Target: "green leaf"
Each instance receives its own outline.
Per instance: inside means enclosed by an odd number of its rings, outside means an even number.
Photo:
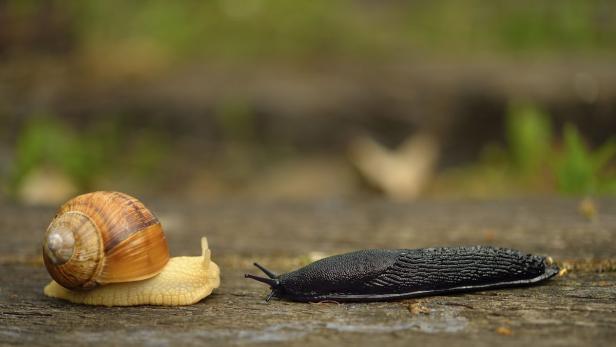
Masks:
[[[547,115],[536,107],[529,104],[514,104],[510,106],[507,119],[507,137],[514,165],[522,174],[531,175],[538,174],[542,166],[544,166],[551,151],[552,135],[552,129],[550,121]]]
[[[616,138],[612,138],[609,140],[596,150],[592,155],[593,166],[595,171],[599,171],[609,164],[609,163],[616,155]]]
[[[591,154],[584,144],[576,127],[571,124],[566,124],[564,128],[564,146],[561,160],[557,168],[557,178],[559,190],[565,193],[576,194],[590,194],[595,193],[597,179],[596,181],[595,166]]]

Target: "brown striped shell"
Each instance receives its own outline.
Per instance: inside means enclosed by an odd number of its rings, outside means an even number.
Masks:
[[[102,284],[143,280],[157,275],[169,261],[168,246],[161,225],[156,217],[137,199],[125,194],[116,192],[95,192],[78,196],[62,205],[46,231],[43,247],[43,258],[48,271],[55,281],[68,289],[88,289]]]

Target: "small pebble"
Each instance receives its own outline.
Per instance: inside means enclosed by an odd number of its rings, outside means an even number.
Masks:
[[[413,302],[408,305],[408,309],[410,313],[414,315],[423,314],[427,314],[431,311],[429,309],[420,303],[418,302]]]
[[[491,229],[485,229],[484,232],[484,240],[487,242],[491,242],[495,240],[496,238],[496,234],[495,230]]]
[[[511,336],[513,333],[511,329],[507,327],[503,326],[501,326],[496,329],[496,331],[497,333],[503,336]]]
[[[590,221],[595,220],[598,214],[598,208],[596,204],[593,199],[589,198],[585,198],[580,201],[580,202],[578,206],[578,212],[588,220]]]
[[[308,260],[309,258],[310,262],[314,262],[322,259],[328,256],[326,253],[317,251],[313,251],[308,253]]]

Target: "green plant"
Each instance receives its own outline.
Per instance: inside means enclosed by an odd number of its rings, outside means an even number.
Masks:
[[[15,151],[15,162],[11,181],[10,192],[14,194],[18,189],[27,175],[36,168],[43,167],[49,167],[61,171],[69,177],[81,188],[87,188],[92,181],[94,175],[100,168],[99,152],[96,148],[96,142],[85,137],[81,138],[73,131],[60,122],[50,117],[33,117],[25,125],[18,139]]]
[[[221,103],[216,109],[215,114],[217,124],[226,140],[234,143],[238,142],[241,143],[255,141],[256,132],[255,115],[249,104],[241,100],[229,100]]]
[[[548,116],[534,105],[530,104],[515,103],[510,106],[507,117],[506,132],[512,163],[516,170],[525,175],[529,176],[536,175],[542,167],[546,165],[546,160],[550,157],[552,144],[552,127]]]
[[[514,103],[509,107],[505,129],[508,146],[504,149],[499,146],[486,146],[479,162],[454,173],[454,178],[469,181],[456,186],[471,187],[471,193],[488,196],[495,193],[509,195],[532,191],[580,195],[616,194],[616,165],[613,165],[616,158],[616,138],[611,139],[595,149],[588,148],[577,128],[571,124],[565,124],[562,134],[562,146],[557,146],[549,116],[534,105],[526,103]]]
[[[135,176],[140,180],[147,180],[148,183],[155,183],[154,181],[161,179],[167,172],[162,169],[163,163],[167,162],[171,151],[168,138],[161,132],[156,132],[152,130],[144,130],[130,142],[130,150],[128,153],[128,162],[122,166],[130,170],[129,173]]]
[[[125,127],[121,117],[108,117],[90,124],[81,124],[79,131],[57,118],[48,116],[37,116],[29,119],[24,125],[19,135],[15,150],[15,159],[10,178],[9,194],[15,196],[24,183],[24,179],[32,172],[39,169],[51,169],[65,175],[81,192],[93,189],[99,178],[125,178],[138,180],[157,179],[164,175],[161,171],[161,165],[168,157],[170,144],[164,135],[146,127],[135,134],[128,134],[122,131]]]
[[[556,164],[556,175],[558,188],[562,193],[577,194],[593,194],[614,192],[616,177],[612,174],[604,174],[610,161],[616,156],[616,139],[612,139],[604,144],[594,151],[591,151],[584,143],[576,127],[571,124],[566,124],[563,131],[563,150]]]

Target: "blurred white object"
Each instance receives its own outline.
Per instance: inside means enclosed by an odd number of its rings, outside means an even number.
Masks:
[[[351,144],[351,159],[363,177],[371,184],[383,191],[388,197],[399,200],[409,200],[417,197],[432,178],[439,155],[439,145],[434,137],[425,133],[420,133],[407,138],[395,151],[387,148],[368,137],[360,137]]]
[[[18,192],[18,197],[21,202],[31,205],[57,205],[65,201],[69,198],[77,194],[77,188],[70,179],[64,174],[56,170],[48,168],[41,168],[33,171],[25,177]]]

